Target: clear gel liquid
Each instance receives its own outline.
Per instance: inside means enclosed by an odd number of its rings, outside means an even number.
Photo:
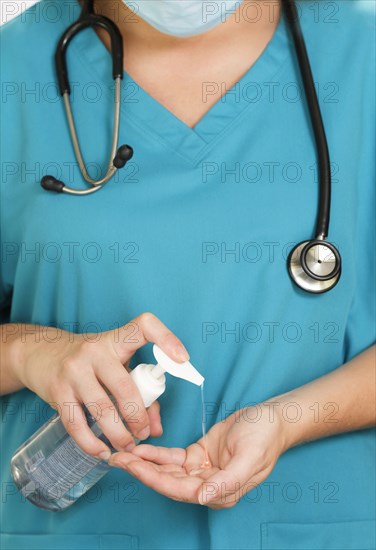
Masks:
[[[201,468],[208,469],[212,467],[209,457],[207,446],[206,422],[205,406],[204,391],[204,381],[201,386],[201,390],[202,412],[202,430],[204,446],[205,454],[205,459],[203,463],[201,464]]]

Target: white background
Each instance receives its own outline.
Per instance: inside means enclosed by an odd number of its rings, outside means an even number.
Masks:
[[[0,0],[0,25],[1,25],[9,21],[15,17],[21,14],[24,10],[37,3],[40,0]]]
[[[4,24],[23,12],[27,8],[39,2],[39,0],[0,0],[0,25]],[[349,1],[358,2],[363,9],[368,9],[371,16],[375,17],[376,1],[374,0],[333,0],[336,2],[345,1]],[[313,3],[316,0],[312,0]]]

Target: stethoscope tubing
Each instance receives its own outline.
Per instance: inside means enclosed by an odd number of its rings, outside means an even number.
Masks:
[[[116,154],[118,142],[119,133],[121,86],[121,77],[116,77],[115,81],[114,104],[114,112],[113,135],[111,151],[107,171],[104,177],[99,180],[93,180],[89,175],[82,155],[76,130],[70,103],[69,95],[66,91],[63,96],[71,137],[77,160],[82,174],[85,180],[90,184],[95,187],[101,186],[111,179],[117,170],[113,163],[113,160]],[[76,194],[74,189],[71,189],[71,194]]]
[[[55,59],[56,71],[60,94],[62,97],[66,93],[70,94],[70,90],[69,77],[66,59],[66,54],[68,46],[71,41],[78,33],[87,28],[99,27],[104,29],[110,36],[113,71],[113,79],[119,78],[123,79],[123,39],[119,29],[113,21],[104,16],[96,15],[93,11],[93,0],[85,0],[81,15],[78,20],[68,27],[61,37],[58,43],[55,54]]]
[[[318,99],[314,82],[311,66],[299,20],[297,9],[294,0],[282,0],[290,30],[294,43],[305,93],[306,101],[310,115],[311,124],[313,129],[316,147],[319,175],[319,203],[315,236],[317,240],[323,240],[327,238],[329,229],[331,201],[331,175],[329,149]]]

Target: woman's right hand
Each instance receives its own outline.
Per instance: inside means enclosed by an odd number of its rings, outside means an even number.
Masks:
[[[181,341],[152,313],[144,313],[119,329],[101,333],[91,340],[87,336],[48,328],[48,340],[42,338],[40,342],[28,338],[22,348],[17,365],[16,374],[22,384],[34,392],[58,411],[65,428],[85,453],[107,460],[111,453],[106,444],[96,437],[88,426],[82,408],[83,404],[93,404],[87,408],[96,419],[103,432],[117,451],[130,450],[134,445],[133,436],[143,441],[150,435],[154,437],[161,435],[162,428],[157,401],[146,411],[139,391],[129,374],[128,364],[135,351],[150,341],[155,343],[176,362],[184,362],[190,358]],[[116,411],[107,391],[114,396],[120,414],[127,423],[131,433],[127,430]],[[60,337],[54,341],[50,331],[56,330]]]

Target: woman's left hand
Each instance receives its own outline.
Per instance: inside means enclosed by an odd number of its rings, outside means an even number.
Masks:
[[[203,439],[185,449],[173,449],[143,445],[134,448],[131,453],[121,452],[112,455],[108,463],[125,469],[142,482],[162,494],[175,500],[204,504],[214,509],[233,507],[243,495],[265,480],[272,470],[280,455],[292,446],[336,434],[372,427],[375,423],[375,346],[372,346],[341,367],[303,386],[258,405],[242,409],[216,425],[207,433],[207,447],[212,468],[201,468],[206,459]],[[288,408],[291,403],[300,410],[299,421],[289,418]]]
[[[109,464],[123,469],[152,489],[174,500],[205,505],[215,509],[232,507],[249,491],[265,480],[271,472],[280,456],[286,449],[285,423],[279,414],[268,405],[259,405],[242,409],[212,427],[207,435],[207,447],[210,466],[205,468],[206,455],[203,438],[186,449],[158,447],[151,445],[139,445],[130,452],[119,452],[112,455]]]

